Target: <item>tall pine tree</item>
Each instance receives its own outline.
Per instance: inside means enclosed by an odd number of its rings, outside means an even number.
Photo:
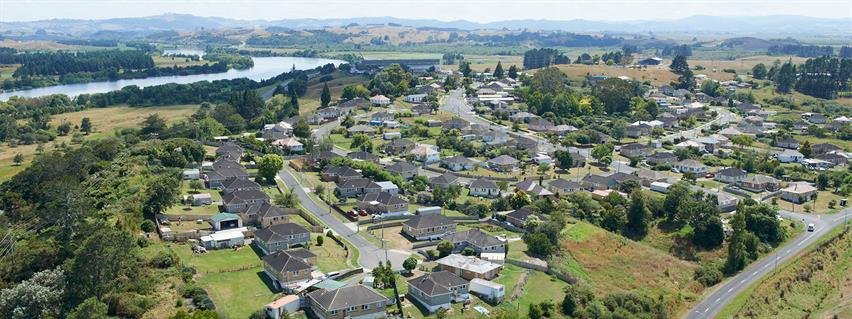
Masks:
[[[329,104],[331,100],[331,94],[327,82],[326,82],[323,87],[320,99],[321,101],[321,106],[326,108]]]

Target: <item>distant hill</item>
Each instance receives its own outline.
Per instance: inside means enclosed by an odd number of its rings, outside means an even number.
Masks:
[[[468,30],[483,29],[519,29],[560,30],[578,32],[625,32],[629,33],[652,32],[662,33],[669,32],[681,32],[720,33],[736,35],[763,34],[829,34],[852,35],[852,19],[828,19],[785,15],[742,17],[723,17],[699,15],[685,18],[668,20],[597,21],[579,19],[569,20],[541,20],[527,19],[480,23],[463,20],[443,21],[432,19],[405,19],[389,17],[365,17],[338,19],[286,19],[270,21],[264,20],[240,20],[216,17],[202,17],[186,14],[165,14],[157,16],[95,20],[56,19],[50,20],[12,22],[8,21],[0,22],[1,35],[10,36],[40,34],[57,34],[81,36],[88,36],[100,31],[118,31],[145,35],[163,31],[198,31],[204,29],[210,29],[267,27],[293,29],[319,28],[329,26],[337,27],[355,24],[361,25],[376,24],[394,24],[415,27]]]
[[[799,42],[791,39],[778,40],[776,39],[769,40],[752,37],[738,37],[725,40],[718,45],[721,47],[730,48],[739,50],[754,51],[764,51],[773,46],[789,44],[799,44]]]

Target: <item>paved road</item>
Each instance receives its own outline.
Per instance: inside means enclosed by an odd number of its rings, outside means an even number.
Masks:
[[[710,128],[714,124],[726,125],[725,124],[737,122],[739,117],[735,114],[730,112],[727,108],[721,107],[710,107],[717,112],[717,117],[714,119],[694,128],[687,130],[677,132],[664,136],[659,139],[662,141],[672,141],[676,138],[688,138],[686,139],[696,138],[701,136],[701,130]]]
[[[348,225],[333,216],[329,206],[323,202],[319,201],[314,201],[312,197],[308,196],[305,188],[301,186],[296,177],[287,170],[283,170],[279,172],[278,176],[288,188],[295,191],[300,200],[302,205],[307,211],[326,225],[339,235],[344,237],[359,250],[360,254],[358,262],[362,267],[370,269],[375,268],[381,260],[383,263],[386,259],[385,250],[375,245],[360,235]],[[387,250],[387,257],[392,263],[394,269],[398,270],[402,269],[402,263],[409,255],[409,253],[393,250]]]
[[[712,293],[706,296],[704,300],[693,307],[683,318],[688,319],[713,318],[729,303],[738,295],[751,285],[767,275],[772,274],[776,266],[793,258],[832,229],[844,223],[844,217],[852,214],[852,207],[836,214],[828,215],[803,214],[784,211],[779,211],[782,217],[792,220],[803,221],[807,224],[813,223],[816,227],[814,232],[804,232],[782,247],[775,252],[753,263],[747,268],[721,285]]]

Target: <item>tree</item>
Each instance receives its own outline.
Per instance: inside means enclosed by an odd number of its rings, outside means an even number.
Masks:
[[[140,229],[144,232],[150,233],[156,230],[156,226],[154,222],[148,219],[145,219],[140,225]]]
[[[529,252],[537,256],[544,257],[548,257],[553,254],[556,248],[551,242],[547,235],[543,233],[537,232],[533,232],[531,233],[527,233],[522,237],[523,241],[527,244]]]
[[[464,77],[468,77],[472,71],[472,70],[470,66],[470,62],[466,61],[460,61],[458,70]]]
[[[282,194],[277,195],[274,200],[274,204],[287,208],[297,208],[300,204],[300,199],[292,189],[290,190],[284,190]]]
[[[69,263],[68,270],[68,284],[75,288],[70,292],[72,300],[80,302],[90,297],[102,298],[109,293],[113,292],[126,280],[132,282],[138,273],[137,264],[138,247],[135,238],[128,233],[109,226],[105,226],[84,241],[76,251],[75,256]]]
[[[731,143],[732,143],[740,147],[741,149],[745,147],[750,146],[752,145],[754,141],[751,136],[745,135],[738,135],[731,138]]]
[[[18,153],[14,156],[13,161],[16,167],[17,166],[21,165],[24,159],[23,155],[19,153]]]
[[[518,76],[518,69],[516,65],[511,65],[509,68],[507,73],[509,78],[516,79]]]
[[[454,246],[451,242],[444,240],[438,244],[437,249],[440,253],[440,257],[444,257],[447,256],[452,253],[453,248],[454,250]]]
[[[558,167],[559,167],[563,169],[568,169],[572,168],[574,164],[573,162],[573,158],[570,153],[569,151],[556,150],[554,154],[558,162]]]
[[[410,273],[415,269],[418,263],[418,259],[413,256],[415,255],[412,255],[406,259],[403,263],[403,267]]]
[[[640,237],[644,237],[646,235],[649,225],[649,218],[650,214],[648,208],[646,207],[644,195],[642,194],[641,189],[635,189],[630,196],[631,200],[627,215],[627,229],[633,234]]]
[[[671,83],[674,88],[691,90],[695,86],[695,82],[693,77],[693,73],[689,67],[686,56],[681,55],[677,55],[673,60],[670,66],[671,71],[676,74],[679,75],[677,83]]]
[[[756,79],[763,79],[765,78],[767,74],[767,70],[766,66],[762,63],[759,63],[753,67],[752,70],[752,76]]]
[[[800,146],[799,152],[807,158],[811,156],[813,152],[812,146],[810,142],[806,139]]]
[[[331,93],[327,82],[325,82],[322,90],[320,98],[322,107],[327,107],[329,104],[331,100]]]
[[[143,121],[142,126],[140,133],[145,135],[150,134],[158,134],[162,132],[166,129],[166,123],[164,119],[156,113],[150,115]]]
[[[596,159],[600,163],[607,165],[611,162],[612,158],[611,158],[614,148],[612,144],[607,143],[605,144],[599,144],[594,147],[591,153],[592,157]]]
[[[348,85],[343,88],[341,95],[341,99],[346,100],[350,100],[357,97],[366,98],[370,97],[370,92],[367,88],[362,85],[358,84],[359,85]]]
[[[202,180],[192,180],[189,182],[189,186],[192,190],[197,191],[203,188],[203,183],[200,181]]]
[[[318,246],[322,246],[324,243],[324,236],[320,235],[316,237],[316,245]]]
[[[604,104],[605,109],[608,114],[625,113],[631,111],[630,104],[631,99],[637,96],[637,90],[631,82],[616,78],[609,78],[602,81],[598,81],[592,88],[592,95],[594,96]]]
[[[274,183],[274,180],[277,173],[283,168],[284,164],[283,158],[281,156],[273,154],[266,154],[257,161],[258,175],[263,178],[269,183]]]
[[[66,122],[64,122],[59,125],[58,125],[56,129],[58,135],[63,136],[67,135],[70,132],[71,128],[70,123]]]
[[[789,93],[795,84],[796,80],[796,71],[794,66],[790,60],[782,65],[776,75],[774,80],[776,84],[776,91],[780,93]]]
[[[161,174],[154,178],[154,180],[147,186],[147,199],[144,208],[149,218],[151,218],[172,206],[178,201],[180,181],[173,175],[167,174]]]
[[[108,311],[108,306],[104,303],[93,297],[90,297],[73,309],[69,314],[67,318],[70,319],[106,319],[111,318],[107,315]]]
[[[498,79],[502,79],[504,76],[504,70],[500,61],[498,61],[498,63],[495,68],[493,74],[494,77]]]
[[[84,117],[81,122],[80,128],[84,133],[88,135],[92,130],[92,126],[90,118],[86,117]]]
[[[531,319],[541,319],[544,317],[543,312],[539,304],[533,303],[532,302],[529,306],[528,313],[528,317]]]
[[[311,134],[310,126],[309,125],[305,119],[299,119],[294,126],[293,131],[294,136],[301,138],[310,138]]]
[[[0,290],[0,312],[6,318],[16,319],[39,318],[61,318],[60,314],[62,310],[63,299],[66,285],[66,278],[62,268],[57,268],[50,270],[45,270],[35,273],[32,278],[25,280],[10,288]]]

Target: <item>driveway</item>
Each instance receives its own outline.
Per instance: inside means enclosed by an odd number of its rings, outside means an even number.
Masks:
[[[410,253],[400,251],[390,250],[386,251],[364,238],[349,226],[332,215],[331,208],[323,202],[314,200],[307,194],[306,190],[293,174],[286,170],[278,172],[278,176],[290,190],[294,190],[305,210],[331,229],[337,234],[346,238],[360,253],[358,262],[363,267],[369,269],[375,268],[380,261],[384,262],[389,259],[392,263],[394,270],[401,270],[403,261],[408,257]]]
[[[806,224],[814,224],[816,229],[812,232],[804,232],[774,252],[755,262],[735,276],[730,278],[705,297],[702,301],[694,306],[683,318],[690,319],[713,318],[729,303],[738,295],[765,276],[774,272],[777,266],[795,257],[809,246],[817,241],[832,229],[844,224],[844,217],[852,212],[852,208],[848,208],[839,213],[828,215],[805,214],[786,211],[779,211],[780,216],[795,221],[802,221]]]

